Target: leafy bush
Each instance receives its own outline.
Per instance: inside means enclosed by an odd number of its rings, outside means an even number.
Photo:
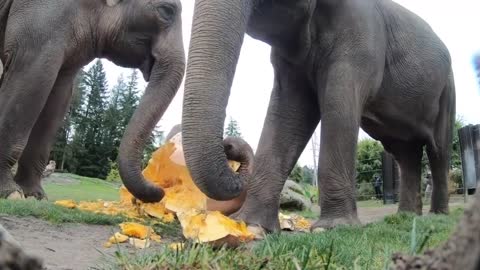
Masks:
[[[357,200],[359,201],[363,201],[372,199],[372,197],[375,197],[375,191],[373,185],[370,183],[360,183],[356,186],[358,186],[357,191]]]
[[[303,187],[303,195],[307,198],[313,203],[318,203],[319,196],[318,193],[318,187],[308,184],[304,184]]]
[[[380,142],[370,139],[363,139],[358,143],[357,150],[357,159],[356,163],[357,181],[358,183],[362,183],[366,182],[368,183],[372,182],[375,174],[381,173],[382,165],[382,157],[383,147]]]
[[[449,184],[449,189],[451,189],[452,183],[454,188],[455,190],[456,188],[455,193],[458,193],[456,194],[462,193],[463,185],[463,178],[461,169],[457,168],[453,168],[449,173],[449,180],[448,178]],[[449,190],[449,193],[453,191]]]
[[[106,179],[107,181],[114,182],[121,182],[120,174],[119,173],[118,166],[116,162],[111,162],[111,168],[109,173]]]

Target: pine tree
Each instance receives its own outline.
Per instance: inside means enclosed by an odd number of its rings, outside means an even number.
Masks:
[[[85,72],[81,69],[74,81],[72,97],[71,103],[64,119],[63,126],[59,129],[51,154],[51,159],[55,160],[60,170],[71,169],[74,165],[72,156],[74,152],[72,148],[72,135],[75,129],[75,124],[77,123],[83,102],[85,90],[83,83]]]
[[[225,131],[225,136],[238,137],[242,138],[242,136],[237,121],[230,117],[230,120],[228,125]]]
[[[103,128],[105,132],[103,138],[103,142],[106,152],[105,154],[109,156],[109,159],[115,162],[117,158],[118,154],[118,150],[122,136],[124,128],[121,124],[119,126],[119,118],[121,118],[120,101],[120,97],[123,92],[126,91],[127,86],[122,75],[120,75],[117,81],[117,84],[112,88],[109,104],[104,116],[104,124]]]
[[[103,143],[105,131],[103,128],[107,88],[107,84],[106,75],[101,60],[97,60],[95,64],[89,69],[84,78],[84,82],[87,92],[87,98],[83,113],[78,126],[77,134],[77,141],[84,147],[77,153],[79,165],[76,172],[81,175],[93,177],[105,178],[109,170],[109,157]]]
[[[138,105],[140,99],[139,94],[138,87],[137,89],[138,83],[138,71],[133,69],[127,81],[126,88],[119,95],[119,108],[121,112],[121,118],[119,121],[121,129],[121,133],[123,134]]]
[[[162,144],[162,142],[164,139],[164,131],[160,130],[160,128],[156,127],[154,131],[152,133],[145,147],[143,154],[143,159],[142,163],[144,167],[147,166],[148,162],[150,159],[154,151],[156,151],[158,147]]]

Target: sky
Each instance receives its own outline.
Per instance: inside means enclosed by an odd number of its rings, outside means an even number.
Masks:
[[[467,124],[480,124],[480,92],[473,67],[472,60],[474,54],[480,52],[480,24],[478,20],[480,13],[480,0],[396,0],[394,1],[412,11],[427,21],[448,48],[451,54],[456,87],[457,103],[457,115],[461,116]],[[253,39],[247,35],[245,38],[235,76],[227,109],[227,123],[231,116],[238,122],[243,138],[256,150],[261,133],[273,84],[273,71],[270,61],[270,47],[264,43]],[[168,133],[173,126],[181,122],[183,93],[183,84],[159,124],[162,130]],[[183,36],[187,55],[188,52],[194,4],[194,0],[182,0]],[[107,60],[103,60],[110,88],[116,83],[118,77],[121,73],[128,74],[129,70],[118,67]],[[313,155],[311,142],[308,144],[299,160],[300,165],[313,166]],[[368,135],[361,131],[359,138],[368,138]],[[147,84],[141,79],[140,88]],[[319,135],[319,126],[316,134]]]

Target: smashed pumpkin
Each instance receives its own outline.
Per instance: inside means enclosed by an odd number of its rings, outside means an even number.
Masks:
[[[309,232],[311,225],[310,221],[309,221],[303,217],[298,215],[287,215],[280,213],[279,214],[279,220],[280,226],[282,230],[295,231]]]
[[[58,200],[57,202],[56,200],[54,204],[60,206],[67,208],[72,209],[76,207],[76,203],[72,200]]]
[[[154,152],[143,174],[146,180],[160,187],[165,191],[165,195],[161,202],[155,203],[143,203],[136,199],[124,186],[120,187],[119,194],[120,198],[118,202],[108,202],[100,200],[93,202],[81,202],[77,204],[72,201],[58,201],[57,204],[70,208],[76,208],[86,211],[111,215],[122,214],[130,218],[141,221],[147,218],[155,218],[167,223],[174,221],[176,215],[180,221],[185,238],[200,242],[210,242],[221,243],[224,239],[227,244],[232,243],[236,245],[253,239],[253,235],[247,229],[245,223],[235,221],[223,215],[219,212],[207,212],[207,196],[200,191],[192,180],[184,160],[181,134],[179,133],[167,143]],[[149,238],[156,242],[160,242],[160,237],[153,232],[149,227],[136,223],[129,222],[120,224],[122,234],[130,238],[129,242],[136,247],[147,246],[151,243],[141,241]],[[230,167],[235,173],[240,168],[241,164],[235,161],[227,161]],[[116,242],[108,241],[105,246],[110,246]],[[153,235],[147,238],[149,234]]]
[[[130,238],[126,235],[122,234],[118,232],[117,231],[109,240],[110,243],[114,244],[119,243],[123,243],[125,242]]]
[[[188,212],[180,213],[177,215],[183,229],[183,233],[186,238],[198,242],[212,242],[229,238],[229,245],[233,245],[235,246],[243,242],[247,242],[254,239],[254,235],[248,231],[246,224],[243,222],[238,222],[227,217],[217,211],[202,211],[192,210]],[[232,243],[232,236],[234,241],[236,243]]]
[[[147,238],[147,236],[151,235],[153,231],[150,227],[137,223],[129,222],[125,222],[119,225],[123,234],[132,237],[143,239]]]
[[[114,244],[123,243],[128,241],[130,244],[136,248],[142,249],[150,246],[150,240],[157,242],[161,242],[161,238],[160,235],[156,234],[151,227],[143,225],[138,223],[130,222],[125,222],[118,225],[120,226],[121,232],[116,232],[104,245],[104,247],[109,248]]]

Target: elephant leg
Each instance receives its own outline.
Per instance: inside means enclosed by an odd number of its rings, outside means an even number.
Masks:
[[[433,187],[431,199],[431,207],[430,212],[437,214],[448,214],[449,210],[449,206],[448,203],[449,199],[448,192],[448,174],[449,166],[448,162],[449,158],[448,148],[444,148],[435,150],[428,146],[427,149],[427,153],[429,160],[431,169],[432,177],[432,181]]]
[[[18,161],[27,143],[30,133],[46,102],[50,92],[54,84],[61,65],[62,57],[59,53],[54,53],[22,52],[18,51],[15,56],[10,56],[10,59],[6,61],[5,71],[0,89],[0,198],[5,198],[16,193],[22,193],[21,189],[14,181],[11,169],[14,164]]]
[[[399,166],[400,172],[399,203],[398,212],[412,212],[421,215],[422,211],[421,182],[421,163],[423,152],[423,148],[422,144],[411,142],[404,142],[397,141],[384,144],[387,151],[391,152]]]
[[[242,220],[251,225],[258,225],[269,232],[279,231],[280,227],[278,219],[280,194],[288,176],[308,142],[319,121],[319,110],[316,95],[306,84],[307,81],[302,74],[283,66],[276,65],[275,72],[275,82],[257,151],[254,160],[254,166],[252,178],[247,187],[247,195],[243,206],[232,216],[237,219]]]
[[[359,44],[355,49],[339,47],[337,52],[331,55],[339,55],[355,51],[359,54],[348,53],[343,57],[335,59],[332,64],[318,71],[318,84],[319,93],[318,97],[321,111],[321,131],[318,173],[319,202],[321,210],[319,219],[312,225],[311,230],[332,228],[341,225],[353,225],[360,224],[357,213],[355,175],[356,151],[363,105],[369,94],[381,84],[380,60],[374,63],[375,57],[357,48],[363,47]],[[369,62],[365,62],[365,55],[368,55]]]
[[[42,174],[48,161],[49,153],[57,131],[61,125],[71,100],[73,83],[76,73],[70,72],[60,72],[52,90],[48,98],[47,102],[35,124],[32,130],[26,146],[19,160],[17,173],[15,177],[15,181],[23,190],[25,197],[34,197],[40,200],[46,198],[45,193],[41,185]]]
[[[448,214],[449,210],[448,178],[449,164],[451,157],[451,147],[454,129],[455,115],[455,87],[453,74],[450,74],[442,94],[440,101],[440,111],[435,128],[434,142],[427,144],[427,154],[429,159],[432,175],[432,181],[433,187],[431,199],[431,207],[430,212],[440,214]]]
[[[320,147],[318,174],[319,202],[321,208],[320,217],[312,226],[311,230],[314,231],[318,228],[326,229],[335,227],[339,225],[352,225],[360,223],[357,215],[355,177],[355,158],[356,146],[359,129],[359,123],[355,120],[356,116],[341,112],[342,108],[335,114],[322,112]]]

